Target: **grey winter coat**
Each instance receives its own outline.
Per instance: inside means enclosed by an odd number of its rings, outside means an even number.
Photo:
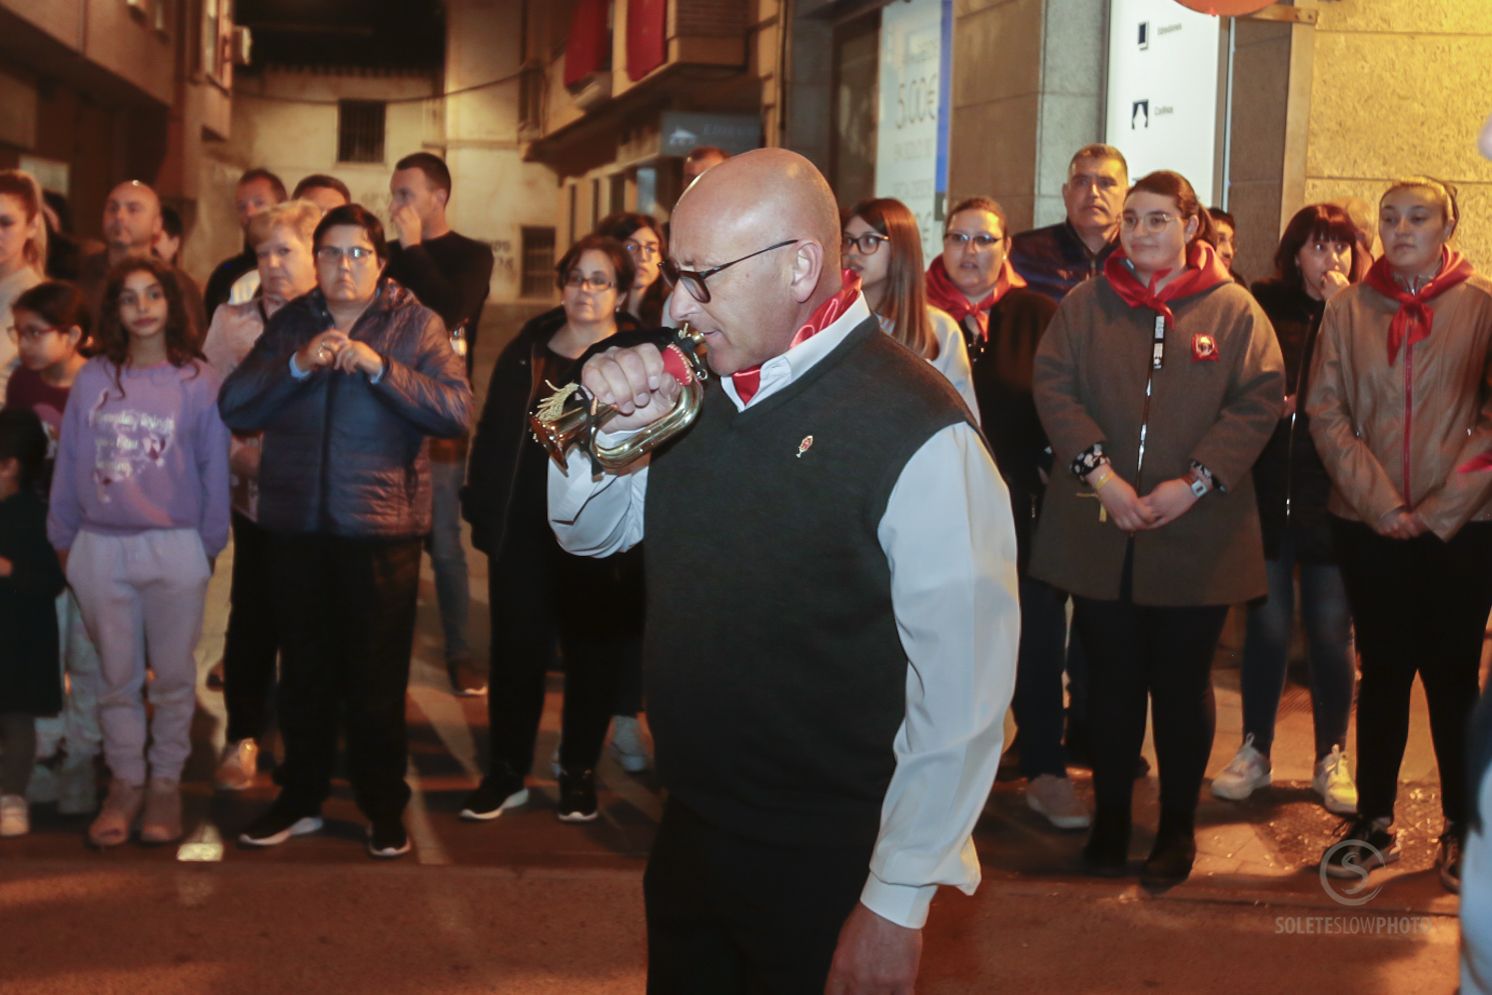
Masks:
[[[393,281],[384,281],[372,303],[351,329],[350,337],[365,343],[385,359],[386,371],[376,384],[367,375],[318,370],[301,380],[291,375],[290,358],[311,338],[335,325],[320,289],[290,302],[272,317],[251,352],[223,384],[218,405],[224,422],[236,432],[264,432],[260,476],[259,525],[270,532],[366,538],[405,538],[428,534],[431,524],[431,487],[427,437],[457,438],[468,430],[472,415],[472,396],[463,361],[453,350],[441,318]]]

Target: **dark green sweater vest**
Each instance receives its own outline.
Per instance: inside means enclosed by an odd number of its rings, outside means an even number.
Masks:
[[[751,838],[792,846],[871,846],[878,832],[881,804],[895,765],[892,742],[905,713],[907,660],[893,616],[889,566],[876,533],[892,491],[908,461],[935,433],[968,417],[956,391],[931,366],[882,333],[873,319],[856,327],[833,351],[786,388],[742,413],[713,385],[695,425],[652,458],[646,499],[647,585],[646,691],[660,774],[670,792],[709,823]]]

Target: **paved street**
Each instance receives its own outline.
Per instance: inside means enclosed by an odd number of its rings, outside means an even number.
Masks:
[[[196,847],[89,851],[82,842],[86,819],[59,817],[48,805],[34,809],[34,835],[0,844],[0,990],[9,993],[262,993],[322,991],[588,993],[641,992],[645,973],[640,874],[662,804],[657,783],[602,762],[601,820],[588,826],[562,825],[554,819],[555,786],[546,761],[556,742],[559,701],[554,685],[544,719],[533,803],[490,824],[469,824],[455,816],[475,780],[486,737],[485,700],[455,699],[445,690],[432,579],[426,567],[410,696],[413,855],[390,865],[369,860],[361,844],[362,825],[345,785],[339,783],[325,832],[267,851],[238,850],[230,839],[274,794],[267,777],[243,795],[212,794],[209,777],[223,730],[221,695],[202,687],[188,779],[188,821]],[[1075,873],[1082,833],[1055,833],[1025,807],[1020,784],[998,784],[976,835],[986,879],[974,898],[944,893],[935,904],[927,936],[921,993],[1063,991],[1450,991],[1455,987],[1456,905],[1430,869],[1439,822],[1436,777],[1422,697],[1418,697],[1399,810],[1405,856],[1373,900],[1357,909],[1338,904],[1323,890],[1314,863],[1337,821],[1316,805],[1310,790],[1310,711],[1305,689],[1290,685],[1274,750],[1276,786],[1241,806],[1205,799],[1200,816],[1200,858],[1192,880],[1162,896],[1147,895],[1132,880],[1100,881]],[[1238,673],[1225,646],[1217,672],[1219,727],[1210,773],[1229,760],[1239,739]],[[219,562],[199,659],[203,675],[220,654],[228,562]],[[1156,780],[1140,781],[1135,857],[1148,852],[1156,805]],[[472,556],[474,645],[485,648],[485,557]],[[183,861],[179,856],[211,855],[225,837],[219,860]],[[1092,798],[1086,772],[1077,773],[1080,791]]]

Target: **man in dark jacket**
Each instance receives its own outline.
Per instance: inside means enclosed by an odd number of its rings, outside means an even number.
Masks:
[[[1092,143],[1078,150],[1071,159],[1062,192],[1067,215],[1063,222],[1013,235],[1009,261],[1030,287],[1058,304],[1074,286],[1097,275],[1117,243],[1119,222],[1128,182],[1127,164],[1121,152],[1113,146]]]
[[[391,245],[388,273],[442,317],[458,352],[465,358],[467,376],[471,375],[478,324],[488,295],[494,260],[490,246],[453,232],[445,214],[452,187],[451,175],[443,160],[428,152],[416,152],[398,161],[390,182],[391,218],[399,239]],[[430,552],[443,630],[448,678],[456,695],[473,696],[486,692],[486,680],[476,672],[467,639],[469,600],[468,570],[460,533],[460,493],[466,468],[467,445],[465,438],[431,444],[433,492]]]
[[[252,217],[286,200],[286,188],[278,176],[264,168],[254,168],[243,173],[235,185],[234,207],[241,228],[245,234],[244,244],[241,251],[218,264],[210,275],[203,294],[207,320],[210,322],[214,312],[221,304],[240,301],[233,298],[234,285],[249,272],[257,272],[257,257],[247,240],[247,226]],[[253,295],[251,286],[243,300]]]
[[[219,404],[224,420],[238,432],[263,432],[259,521],[271,537],[282,661],[280,721],[286,744],[281,793],[269,810],[239,837],[246,846],[271,846],[321,827],[320,806],[329,792],[340,710],[345,710],[349,772],[358,804],[370,821],[368,848],[374,857],[399,857],[411,848],[401,818],[410,793],[403,777],[407,759],[404,713],[422,541],[431,528],[428,437],[460,437],[470,426],[472,398],[464,371],[439,317],[383,275],[387,250],[379,220],[357,204],[330,211],[317,227],[314,242],[319,288],[276,312],[245,362],[225,381]]]

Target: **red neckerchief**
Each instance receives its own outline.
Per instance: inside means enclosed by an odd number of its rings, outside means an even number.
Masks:
[[[966,317],[973,316],[981,339],[988,340],[989,313],[1008,291],[1026,286],[1027,282],[1013,269],[1008,257],[1003,262],[995,285],[991,293],[977,303],[971,302],[955,284],[947,270],[943,256],[939,254],[929,267],[926,274],[926,287],[929,303],[947,312],[964,328]]]
[[[821,304],[809,317],[808,321],[797,330],[788,346],[790,350],[818,333],[841,317],[861,292],[861,278],[851,270],[842,270],[842,288],[833,296]],[[748,405],[760,387],[761,366],[759,365],[732,374],[733,383],[743,406]]]
[[[1168,326],[1174,325],[1174,316],[1167,302],[1194,295],[1217,285],[1230,282],[1233,278],[1209,244],[1197,238],[1188,248],[1184,270],[1157,293],[1153,288],[1156,282],[1172,271],[1166,270],[1153,273],[1149,286],[1144,286],[1127,262],[1128,258],[1122,246],[1110,254],[1104,265],[1104,275],[1111,286],[1126,304],[1133,308],[1145,307],[1164,317]]]
[[[1367,272],[1364,282],[1384,296],[1398,303],[1399,307],[1391,322],[1387,343],[1389,366],[1394,365],[1401,347],[1409,348],[1430,335],[1434,312],[1426,302],[1471,277],[1473,270],[1472,265],[1458,253],[1443,246],[1441,271],[1414,295],[1396,283],[1387,257],[1380,257]]]

